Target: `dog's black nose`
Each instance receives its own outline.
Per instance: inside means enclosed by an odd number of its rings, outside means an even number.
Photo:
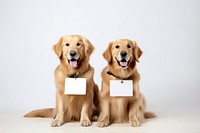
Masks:
[[[120,53],[121,57],[126,57],[127,56],[127,52],[125,51],[121,51]]]
[[[72,57],[76,56],[76,51],[70,51],[70,56]]]

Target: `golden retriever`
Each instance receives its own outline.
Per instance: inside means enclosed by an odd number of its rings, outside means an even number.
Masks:
[[[138,46],[135,41],[133,41],[126,39],[120,39],[115,41],[111,42],[106,50],[103,54],[104,58],[107,60],[108,64],[103,70],[102,73],[102,86],[100,94],[100,98],[101,112],[98,121],[97,126],[100,127],[105,127],[112,123],[117,123],[128,122],[133,126],[140,126],[140,125],[144,118],[150,118],[155,117],[155,114],[150,112],[145,112],[145,100],[144,96],[140,93],[139,88],[139,84],[140,76],[137,70],[136,66],[136,62],[139,62],[139,58],[140,58],[143,52],[142,51]],[[110,80],[132,80],[133,86],[133,96],[121,97],[122,96],[115,97],[111,97],[110,94]]]
[[[98,96],[99,90],[98,92],[98,87],[94,82],[93,78],[94,72],[94,68],[90,66],[89,62],[89,58],[92,53],[94,49],[93,45],[85,37],[78,35],[67,35],[61,37],[57,43],[53,47],[54,51],[60,60],[60,64],[57,67],[55,71],[55,82],[57,90],[56,91],[56,105],[55,109],[42,109],[33,111],[25,115],[25,117],[54,117],[55,119],[51,124],[53,127],[60,126],[65,122],[74,121],[80,120],[82,126],[91,126],[91,121],[94,115],[98,115],[99,101]],[[65,78],[86,78],[86,95],[68,95],[64,94],[65,86]]]

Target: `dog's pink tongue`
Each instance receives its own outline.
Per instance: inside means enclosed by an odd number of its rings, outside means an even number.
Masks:
[[[70,66],[76,68],[77,66],[77,61],[70,61]]]
[[[120,65],[123,66],[127,66],[128,63],[126,62],[120,62]]]

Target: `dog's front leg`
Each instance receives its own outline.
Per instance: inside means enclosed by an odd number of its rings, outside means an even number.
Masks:
[[[103,99],[102,97],[101,102],[101,112],[100,116],[98,120],[97,126],[100,127],[107,127],[109,125],[110,121],[109,122],[110,116],[110,112],[109,103],[109,99]]]
[[[57,91],[56,94],[56,102],[57,100],[56,105],[56,116],[54,121],[53,121],[51,126],[53,127],[60,126],[63,124],[63,118],[64,120],[63,116],[64,118],[63,102],[63,96],[62,92]]]
[[[92,113],[90,109],[92,105],[92,102],[91,101],[87,101],[90,99],[87,100],[87,97],[83,104],[81,112],[81,121],[80,119],[81,126],[90,126],[92,124],[90,120],[90,116],[89,118],[90,113]]]
[[[65,82],[63,74],[59,71],[56,71],[55,74],[55,81],[57,89],[56,94],[56,109],[54,110],[56,110],[55,114],[56,112],[55,116],[56,116],[54,121],[53,121],[51,125],[52,127],[61,126],[63,124],[64,116],[64,110],[63,105],[64,107],[63,103],[64,95],[64,86]]]
[[[131,125],[132,126],[136,127],[140,126],[140,122],[137,117],[138,114],[136,114],[140,112],[138,112],[139,110],[139,100],[135,100],[131,102],[130,101],[129,115],[129,122]]]
[[[143,118],[143,112],[139,109],[141,105],[142,99],[142,97],[139,91],[139,86],[138,82],[134,82],[134,79],[133,81],[133,98],[130,102],[129,100],[129,122],[132,126],[136,127],[140,126],[141,123]]]

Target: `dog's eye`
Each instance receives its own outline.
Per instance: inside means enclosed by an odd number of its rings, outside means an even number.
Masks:
[[[115,48],[118,49],[119,47],[119,45],[116,45]]]
[[[75,45],[80,46],[81,44],[79,42]]]
[[[64,44],[67,46],[69,46],[69,43]]]
[[[127,48],[131,48],[130,43],[129,45],[128,43]]]

